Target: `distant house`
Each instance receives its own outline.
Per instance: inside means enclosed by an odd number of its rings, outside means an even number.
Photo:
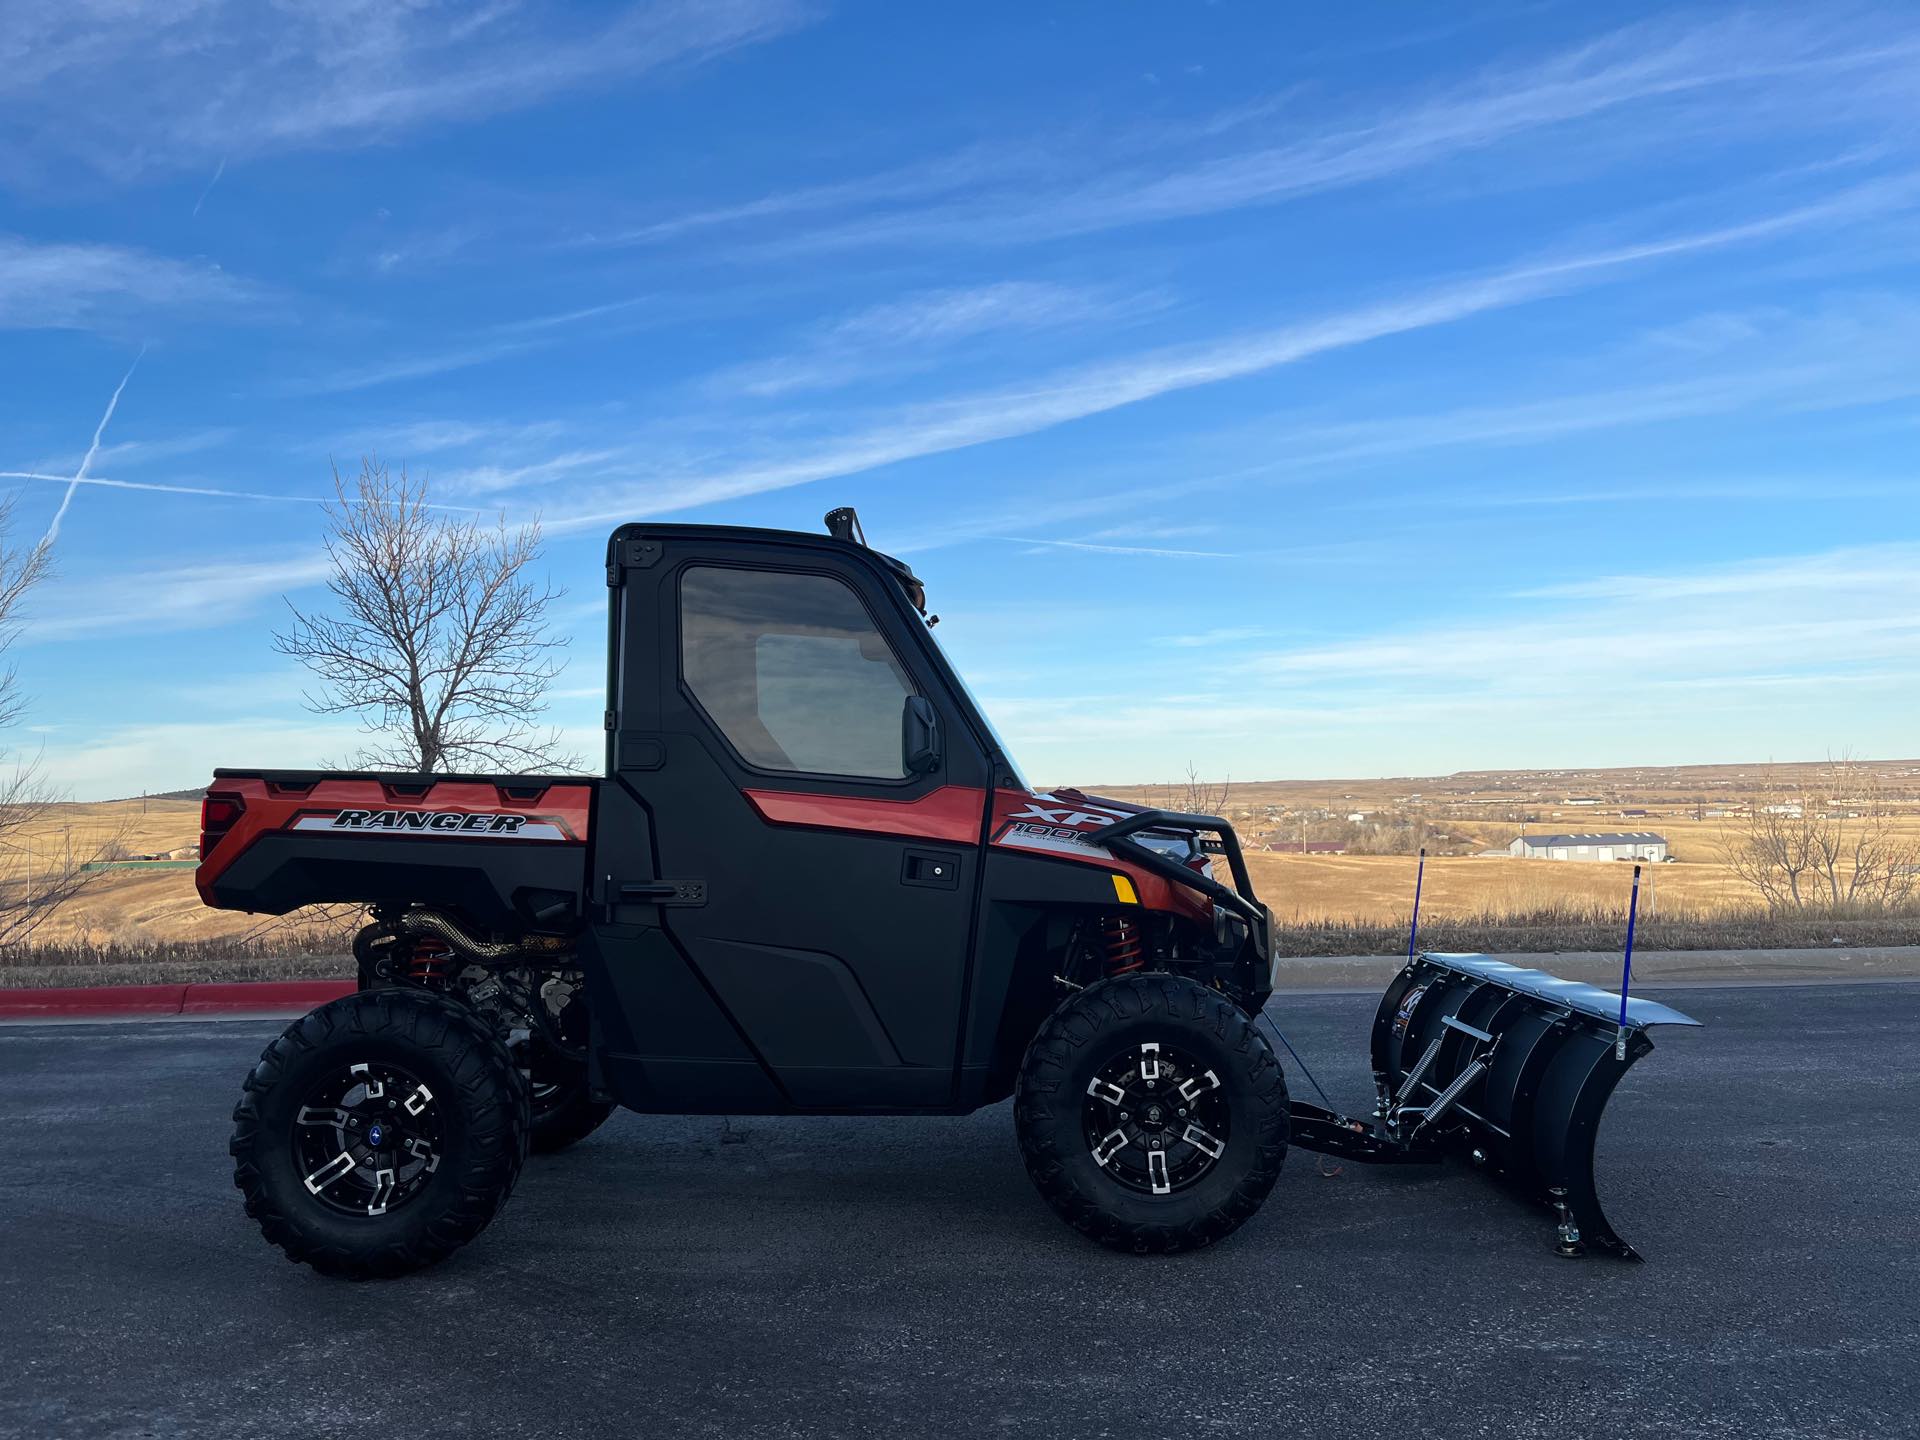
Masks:
[[[1565,799],[1563,803],[1568,806],[1597,806],[1603,803],[1602,797],[1574,797],[1570,796]]]
[[[1604,833],[1563,834],[1517,837],[1508,847],[1508,854],[1517,858],[1572,861],[1642,860],[1662,863],[1668,858],[1669,848],[1667,838],[1651,832],[1615,832]]]
[[[1644,808],[1623,808],[1617,813],[1623,818],[1645,818],[1649,812]]]

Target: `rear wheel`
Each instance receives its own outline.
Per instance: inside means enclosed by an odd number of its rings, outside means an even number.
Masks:
[[[464,1006],[402,986],[363,992],[329,1003],[292,1025],[262,1053],[234,1113],[235,1182],[269,1242],[324,1273],[359,1278],[397,1275],[435,1263],[478,1235],[504,1203],[526,1159],[530,1127],[528,1085],[502,1046]]]
[[[1106,981],[1078,993],[1054,1012],[1030,1047],[1019,1079],[1015,1111],[1017,1134],[1030,1176],[1049,1205],[1073,1227],[1114,1248],[1143,1253],[1170,1253],[1204,1246],[1229,1234],[1258,1209],[1278,1178],[1288,1139],[1289,1101],[1283,1073],[1249,1018],[1227,998],[1184,977],[1141,973]]]
[[[546,1065],[536,1062],[532,1075],[531,1149],[536,1153],[551,1153],[567,1148],[595,1131],[616,1109],[613,1101],[595,1100],[589,1092],[584,1066],[555,1061]]]

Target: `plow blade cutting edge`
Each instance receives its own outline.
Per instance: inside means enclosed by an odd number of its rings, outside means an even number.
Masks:
[[[1370,1124],[1301,1103],[1293,1106],[1294,1143],[1358,1161],[1377,1163],[1431,1163],[1449,1152],[1462,1154],[1518,1192],[1551,1208],[1557,1218],[1559,1252],[1570,1256],[1595,1251],[1629,1259],[1641,1258],[1608,1223],[1594,1187],[1594,1147],[1602,1112],[1623,1074],[1653,1047],[1648,1027],[1700,1023],[1660,1003],[1633,997],[1623,1009],[1619,995],[1477,954],[1422,954],[1407,964],[1385,991],[1373,1025],[1371,1053],[1378,1100]]]

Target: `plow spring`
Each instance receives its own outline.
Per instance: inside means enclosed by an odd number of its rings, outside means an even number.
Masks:
[[[1450,1153],[1461,1154],[1517,1192],[1550,1208],[1557,1219],[1557,1253],[1571,1256],[1595,1252],[1640,1259],[1605,1219],[1594,1184],[1594,1146],[1602,1113],[1621,1076],[1654,1047],[1646,1032],[1651,1025],[1697,1025],[1691,1018],[1655,1001],[1621,996],[1479,955],[1419,954],[1396,977],[1383,996],[1372,1030],[1372,1064],[1377,1096],[1373,1114],[1363,1122],[1305,1102],[1292,1105],[1292,1143],[1354,1162],[1392,1164],[1437,1163]]]

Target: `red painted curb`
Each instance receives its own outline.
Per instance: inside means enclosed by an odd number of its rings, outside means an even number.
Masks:
[[[0,989],[0,1019],[49,1019],[211,1015],[240,1013],[297,1015],[355,990],[355,982],[344,980],[323,981],[239,982],[132,986]]]
[[[324,981],[199,983],[187,986],[181,1009],[182,1014],[217,1013],[239,1011],[286,1010],[290,1013],[299,1014],[356,991],[353,980]]]

